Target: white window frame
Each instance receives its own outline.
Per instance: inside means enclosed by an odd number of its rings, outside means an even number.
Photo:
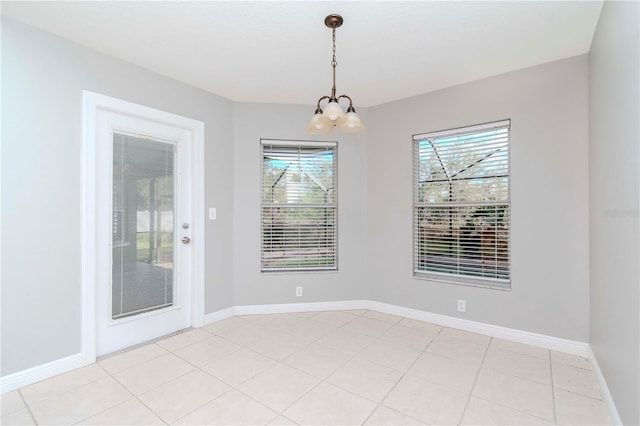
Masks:
[[[447,130],[414,135],[412,139],[413,171],[413,189],[412,193],[413,201],[413,276],[417,278],[443,282],[504,290],[511,290],[511,182],[510,159],[511,135],[511,121],[507,119],[499,121]],[[506,200],[498,200],[494,203],[484,202],[473,203],[457,202],[433,202],[425,201],[419,202],[418,198],[419,180],[419,170],[421,158],[419,152],[420,142],[430,141],[435,150],[435,144],[439,139],[478,134],[495,129],[507,129],[506,156],[506,174],[508,187]],[[459,272],[462,257],[459,253],[455,258],[458,264],[458,272],[439,272],[432,270],[427,270],[425,266],[430,261],[420,260],[420,247],[421,241],[419,219],[419,210],[424,207],[431,208],[458,208],[462,210],[469,207],[484,206],[494,206],[496,209],[506,205],[506,210],[502,210],[506,217],[507,240],[506,260],[507,266],[506,273],[507,279],[472,275]],[[461,242],[458,230],[457,244],[460,251]],[[498,250],[496,245],[496,259]],[[478,268],[476,265],[470,268]],[[498,267],[496,262],[495,271]],[[503,269],[501,275],[505,274]]]
[[[291,273],[324,272],[334,272],[338,271],[338,143],[335,141],[309,141],[261,139],[260,144],[261,177],[260,186],[261,207],[260,218],[260,244],[261,248],[260,265],[262,273]],[[331,190],[333,194],[331,202],[324,204],[308,204],[309,208],[317,207],[333,209],[333,239],[332,246],[333,264],[304,266],[297,265],[274,267],[265,266],[265,218],[264,213],[266,208],[271,208],[276,207],[264,201],[264,164],[265,147],[280,147],[285,148],[298,147],[302,148],[307,147],[331,149],[333,158],[332,165],[333,181]],[[307,204],[278,204],[277,207],[286,209],[302,208]]]

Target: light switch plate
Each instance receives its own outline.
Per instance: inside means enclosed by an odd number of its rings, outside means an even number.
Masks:
[[[217,216],[217,213],[216,208],[209,208],[209,220],[216,220]]]

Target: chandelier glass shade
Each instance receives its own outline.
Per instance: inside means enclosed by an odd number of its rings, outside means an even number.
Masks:
[[[326,17],[324,22],[326,26],[332,29],[333,41],[333,57],[331,63],[333,71],[333,84],[330,96],[323,96],[318,100],[315,112],[307,127],[307,132],[311,134],[321,134],[329,132],[335,128],[344,132],[358,132],[364,129],[364,127],[355,111],[351,98],[346,95],[336,96],[336,68],[337,64],[336,57],[336,29],[342,25],[343,19],[340,15],[332,14]],[[346,115],[339,102],[342,98],[348,100],[348,105]],[[324,100],[328,101],[324,107],[320,106]]]

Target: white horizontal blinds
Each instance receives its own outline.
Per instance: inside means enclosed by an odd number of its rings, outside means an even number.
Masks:
[[[452,281],[508,287],[510,280],[510,247],[509,135],[510,121],[501,122],[414,136],[414,272],[419,275],[433,276]]]
[[[321,143],[269,141],[262,140],[262,271],[321,270],[337,270],[337,152],[335,143]]]

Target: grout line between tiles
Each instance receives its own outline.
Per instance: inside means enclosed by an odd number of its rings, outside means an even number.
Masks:
[[[491,337],[484,351],[483,357],[477,372],[472,386],[469,392],[465,406],[461,413],[457,425],[461,424],[469,404],[474,389],[477,383],[478,378],[481,372],[490,346],[494,338]]]
[[[207,331],[202,328],[189,328],[187,329],[181,330],[170,336],[165,338],[161,338],[153,343],[157,344],[160,347],[170,353],[174,353],[177,351],[207,340],[210,338],[215,336],[214,333]],[[208,337],[192,342],[180,347],[172,349],[167,348],[160,344],[162,341],[170,339],[196,330],[201,331],[209,335]]]
[[[190,370],[180,375],[173,378],[154,387],[143,392],[139,395],[135,395],[130,389],[118,380],[115,376],[111,375],[107,372],[110,376],[128,392],[132,395],[134,399],[138,400],[141,404],[147,408],[157,417],[165,424],[168,424],[160,415],[140,399],[139,396],[147,393],[157,388],[187,375],[196,370]],[[174,353],[169,351],[169,355]]]
[[[38,424],[31,410],[31,407],[28,405],[26,400],[22,394],[21,389],[17,389],[18,393],[26,408],[28,413],[32,420],[35,425],[39,425]]]
[[[118,350],[114,352],[96,357],[96,363],[108,360],[114,358],[118,356],[132,351],[138,349],[152,345],[158,346],[161,350],[168,351],[156,343],[167,338],[172,337],[178,334],[178,331],[169,335],[162,336],[158,338],[143,342],[124,349]]]
[[[225,395],[234,390],[238,390],[233,387],[230,387],[230,388],[211,400],[208,401],[185,414],[179,417],[171,423],[173,424],[177,423],[177,422],[186,417],[192,414],[196,411],[208,404],[218,399],[223,397]],[[152,410],[152,412],[162,420],[166,424],[170,424],[166,422],[159,415]],[[245,396],[249,397],[250,398],[254,401],[264,406],[265,405],[261,403],[252,398],[245,394]]]
[[[299,424],[288,417],[282,414],[280,414],[273,419],[269,422],[271,422],[277,418],[279,416],[283,417],[284,418],[297,425],[299,425]]]
[[[474,395],[473,397],[480,400],[509,409],[509,410],[516,411],[522,414],[524,414],[530,417],[533,417],[540,420],[542,422],[544,422],[549,423],[549,419],[546,419],[535,414],[531,413],[509,406],[502,403],[491,400],[480,396]],[[555,424],[557,423],[553,423],[551,424]]]
[[[136,396],[135,397],[135,398],[139,403],[145,407],[150,410],[151,414],[152,413],[161,421],[166,425],[170,424],[166,421],[157,413],[152,409],[146,403]]]
[[[402,379],[407,375],[409,371],[415,364],[422,355],[431,344],[442,331],[444,327],[441,327],[438,331],[425,347],[421,351],[420,353],[407,369],[403,372],[399,378],[394,384],[380,401],[377,406],[367,418],[363,423],[363,425],[380,406],[391,409],[391,408],[384,406],[383,403],[386,399],[393,391],[397,386]],[[404,415],[412,418],[414,418],[405,413],[401,413]],[[415,419],[423,423],[425,423],[421,420]],[[370,362],[377,364],[371,360]]]
[[[500,374],[512,377],[536,384],[545,386],[552,387],[552,384],[543,383],[539,381],[537,381],[527,377],[524,377],[514,374],[500,370],[490,367],[486,367],[486,370],[487,369]]]
[[[548,422],[548,419],[543,418],[537,415],[524,411],[520,409],[509,406],[502,403],[498,402],[475,395],[473,395],[474,397],[491,403],[497,405],[525,414],[529,416],[535,417],[544,421]],[[531,382],[539,385],[550,386],[553,390],[553,385],[548,385],[523,377],[518,376],[508,373],[494,369],[490,367],[487,367],[488,369],[501,374],[513,377]],[[473,385],[470,394],[471,398],[474,389],[477,382],[477,378],[482,370],[485,362],[486,356],[490,347],[493,342],[494,338],[491,338],[491,340],[477,374],[476,380]],[[555,409],[554,412],[554,424],[556,424],[555,421]],[[514,350],[509,352],[515,352]],[[465,413],[467,408],[465,407]]]
[[[378,409],[379,407],[383,406],[383,402],[396,387],[400,381],[404,378],[405,374],[404,372],[397,380],[385,395],[378,403],[377,401],[376,409],[375,407],[372,411],[362,423],[364,425],[369,419]],[[401,414],[408,415],[404,413],[403,413]],[[385,408],[389,408],[387,407],[385,406]]]
[[[553,423],[558,425],[557,420],[556,404],[555,397],[555,387],[553,377],[553,363],[551,358],[552,356],[551,352],[549,352],[549,362],[551,385],[552,398],[553,418]]]
[[[110,375],[103,368],[96,363],[94,363],[71,371],[54,376],[50,378],[22,387],[17,390],[21,391],[26,388],[32,386],[54,379],[57,377],[65,375],[81,369],[90,367],[95,364],[98,367],[108,375]],[[85,383],[79,385],[73,386],[61,392],[62,395],[79,388],[96,382],[104,378],[105,377],[99,377],[91,380]],[[52,398],[51,396],[41,399],[34,402],[33,405],[39,404]],[[28,405],[27,398],[20,392],[26,405]]]
[[[264,426],[268,425],[281,415],[281,414],[276,413],[276,415],[263,425],[266,425]]]
[[[279,415],[281,415],[290,408],[303,398],[322,384],[325,382],[322,379],[307,391],[302,393],[301,395],[290,404],[285,407],[285,408],[278,412]],[[274,411],[277,411],[272,408],[270,408]]]
[[[189,364],[195,368],[197,369],[201,369],[206,365],[208,365],[212,363],[229,355],[231,355],[243,349],[244,347],[234,342],[229,342],[233,344],[240,347],[239,348],[232,351],[219,356],[212,361],[206,363],[201,366],[199,366],[188,360],[175,352],[169,352],[181,360]],[[177,351],[182,349],[184,348],[182,348],[175,350]]]
[[[169,350],[165,349],[158,345],[164,352],[150,358],[129,366],[112,374],[112,373],[102,366],[100,362],[96,362],[96,365],[100,366],[105,372],[115,378],[115,374],[119,374],[141,365],[155,360],[168,355],[173,355],[178,356],[174,352]],[[123,352],[122,354],[127,353]]]
[[[107,374],[109,376],[132,396],[132,398],[122,402],[121,403],[108,408],[79,421],[76,424],[102,413],[125,403],[133,399],[137,400],[139,403],[145,407],[166,425],[168,424],[163,418],[146,404],[136,395],[127,387],[122,383],[112,374],[110,372],[103,368]],[[154,360],[160,357],[155,357],[144,362]],[[168,354],[173,352],[167,351]],[[160,356],[167,355],[164,354]],[[141,363],[136,365],[141,365]],[[189,373],[185,373],[185,375],[187,374]],[[119,373],[114,373],[117,374]],[[181,377],[183,376],[178,376]],[[164,382],[167,383],[169,382]]]

